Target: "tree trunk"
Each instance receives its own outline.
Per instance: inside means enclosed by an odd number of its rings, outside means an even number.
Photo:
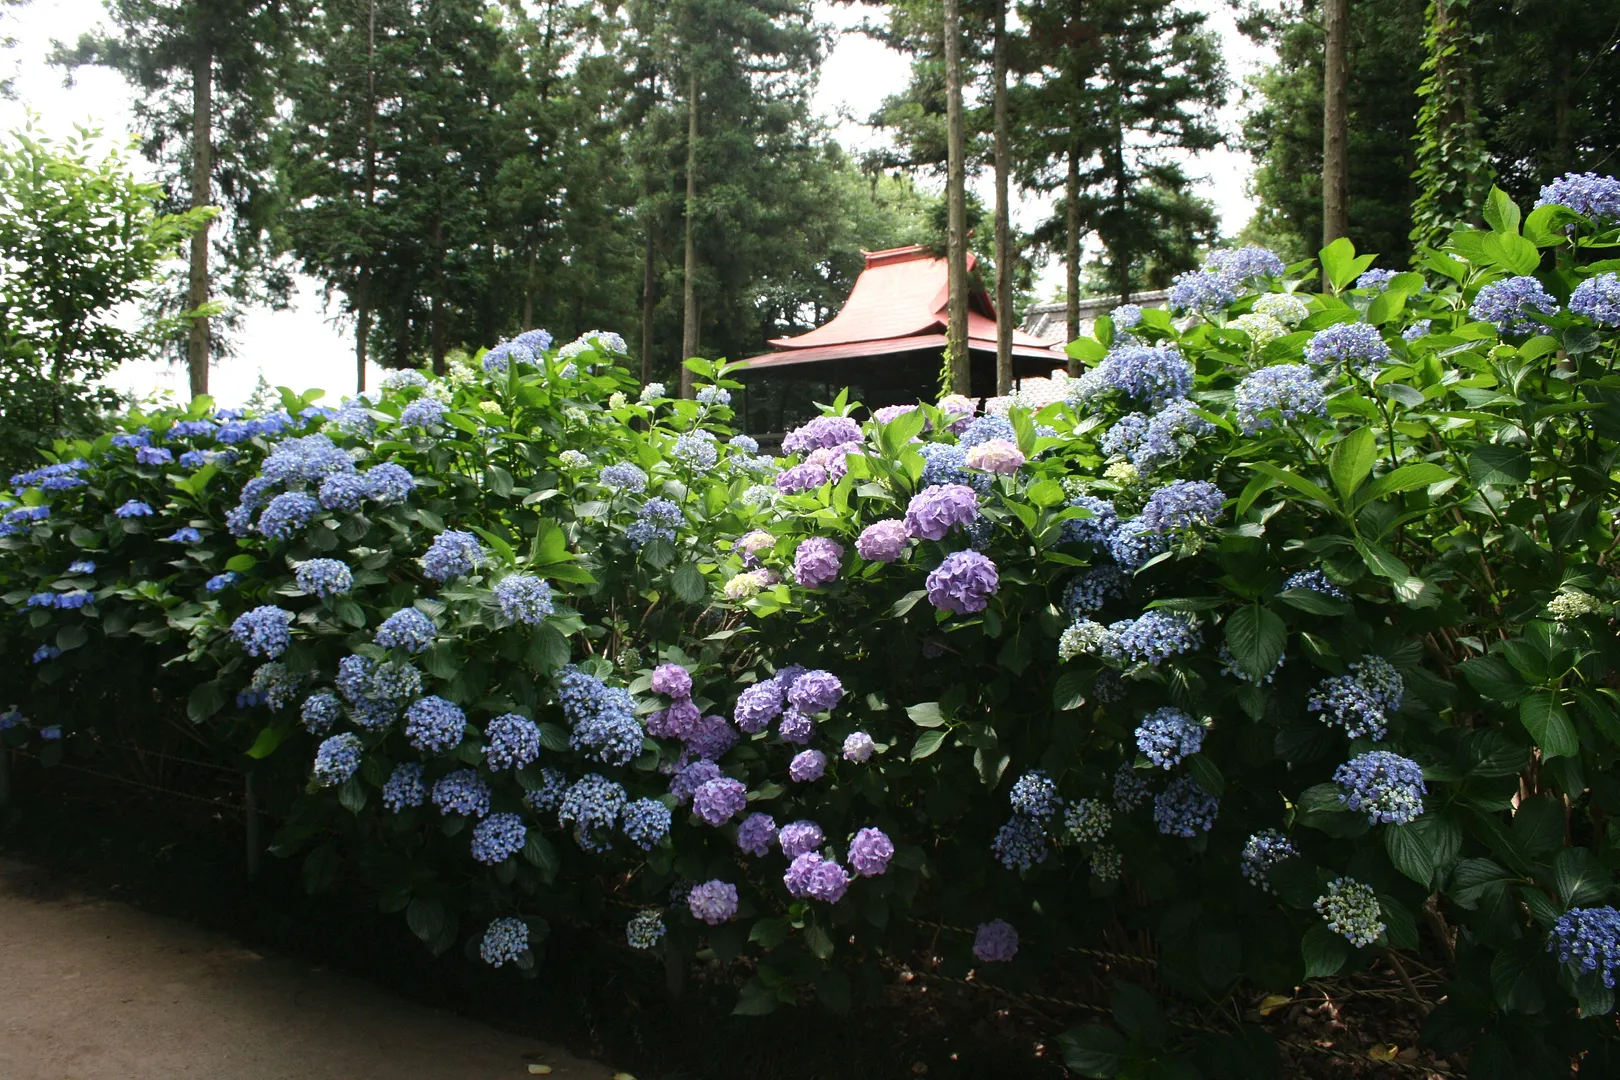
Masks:
[[[959,0],[944,0],[944,48],[946,60],[948,180],[947,187],[947,209],[948,323],[947,350],[951,393],[971,395],[971,372],[967,333],[968,298],[967,237],[965,191],[965,138],[963,108]]]
[[[525,331],[534,329],[534,295],[536,291],[537,249],[531,245],[528,255],[523,307],[522,324]]]
[[[1079,317],[1080,266],[1079,153],[1071,147],[1068,153],[1065,193],[1066,205],[1066,341],[1074,341],[1080,336]],[[1081,364],[1071,358],[1069,365],[1070,375],[1078,375]]]
[[[1348,234],[1347,92],[1348,86],[1348,0],[1324,0],[1324,30],[1325,42],[1323,88],[1324,110],[1323,177],[1323,247]]]
[[[197,47],[193,60],[193,89],[191,203],[193,209],[211,205],[211,147],[212,51],[205,38]],[[207,317],[194,317],[188,329],[187,354],[191,397],[208,394],[210,348],[210,326]],[[187,303],[188,310],[200,310],[208,301],[208,268],[209,222],[204,222],[191,239]]]
[[[640,351],[641,381],[643,387],[652,381],[653,328],[656,280],[654,263],[656,252],[652,221],[644,224],[645,232],[641,314],[641,347]]]
[[[367,80],[364,178],[364,208],[363,223],[367,234],[357,294],[356,357],[356,395],[366,390],[367,357],[372,316],[371,294],[372,276],[370,241],[371,214],[374,205],[376,168],[375,155],[375,127],[376,109],[374,64],[376,0],[370,0],[368,7]]]
[[[996,196],[995,219],[997,337],[996,394],[1003,397],[1011,392],[1013,383],[1012,338],[1013,322],[1013,269],[1009,200],[1009,126],[1007,92],[1007,47],[1006,14],[1007,0],[996,0],[994,36],[994,147]]]
[[[679,396],[690,399],[694,393],[692,372],[685,367],[685,360],[697,355],[699,346],[698,301],[696,286],[697,260],[695,234],[695,208],[697,193],[698,89],[696,73],[689,77],[688,94],[688,137],[686,173],[684,274],[683,279],[683,325],[679,380]]]
[[[441,218],[433,222],[432,239],[435,258],[430,313],[430,343],[434,373],[441,376],[447,373],[447,362],[446,331],[443,307],[446,278],[444,259],[444,226]]]

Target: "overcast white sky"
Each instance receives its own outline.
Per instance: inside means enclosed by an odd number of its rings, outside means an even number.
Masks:
[[[71,42],[104,18],[101,0],[32,0],[25,8],[9,10],[0,28],[20,41],[10,55],[0,54],[0,69],[15,72],[17,101],[0,101],[0,131],[21,127],[30,109],[37,115],[37,127],[48,135],[70,135],[77,124],[98,128],[113,139],[132,131],[129,87],[118,75],[99,69],[81,69],[72,88],[63,86],[62,73],[44,63],[53,39]],[[251,393],[261,371],[272,384],[302,388],[320,386],[335,396],[353,393],[353,338],[324,314],[317,286],[303,280],[293,307],[287,311],[249,310],[235,358],[215,368],[210,389],[222,403],[239,403]],[[904,88],[908,72],[906,58],[857,33],[843,32],[823,67],[815,104],[822,115],[867,117],[884,97]],[[1197,158],[1190,168],[1219,211],[1225,234],[1241,229],[1253,211],[1246,187],[1252,169],[1247,155],[1222,148]],[[1191,0],[1208,10],[1223,39],[1234,83],[1233,102],[1222,115],[1228,132],[1235,132],[1239,116],[1236,88],[1268,58],[1237,33],[1230,9],[1220,0]],[[185,372],[167,364],[145,363],[121,369],[113,381],[122,388],[142,394],[167,391],[184,397]],[[847,32],[873,9],[818,2],[819,17]],[[838,129],[839,138],[854,149],[866,148],[881,136],[850,122]],[[1040,203],[1015,197],[1015,224],[1029,226],[1043,213]],[[988,206],[992,200],[989,177],[983,177],[981,195]],[[1048,282],[1060,281],[1061,268],[1054,264],[1047,271]]]

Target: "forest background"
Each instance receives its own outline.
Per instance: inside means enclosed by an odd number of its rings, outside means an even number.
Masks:
[[[208,56],[208,192],[224,212],[209,230],[208,296],[220,306],[202,344],[213,361],[211,391],[227,402],[247,398],[256,381],[354,390],[358,336],[370,367],[424,366],[536,325],[565,339],[594,327],[621,331],[654,377],[670,377],[683,347],[687,173],[693,171],[695,351],[708,356],[745,356],[834,312],[860,267],[860,250],[914,242],[943,246],[944,111],[938,0],[875,4],[684,0],[680,2],[483,4],[474,0],[349,0],[320,4],[56,0],[0,4],[0,75],[11,81],[0,119],[59,134],[95,117],[110,140],[137,132],[141,172],[160,183],[174,210],[190,204],[196,177],[197,58]],[[1160,286],[1221,242],[1265,242],[1293,260],[1314,249],[1321,235],[1322,17],[1316,2],[1233,6],[1137,0],[1043,0],[1011,6],[1011,122],[1017,306],[1064,295],[1071,260],[1080,294],[1105,295]],[[1465,106],[1477,115],[1482,169],[1523,202],[1551,177],[1572,170],[1611,171],[1620,128],[1620,15],[1562,0],[1426,5],[1418,0],[1367,0],[1349,7],[1350,231],[1387,266],[1410,260],[1422,57],[1438,18],[1457,36]],[[963,3],[976,248],[990,279],[990,3]],[[129,391],[186,390],[184,359],[200,342],[181,328],[152,360],[123,366],[113,382]],[[187,308],[186,266],[176,263],[153,304],[169,315]]]

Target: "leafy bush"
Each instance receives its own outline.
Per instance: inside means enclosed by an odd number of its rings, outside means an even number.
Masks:
[[[128,419],[122,432],[57,448],[58,464],[19,480],[4,545],[7,676],[28,695],[4,737],[53,758],[174,723],[182,699],[192,732],[223,754],[247,751],[285,821],[274,850],[302,856],[311,888],[357,875],[428,944],[532,968],[551,923],[619,925],[631,946],[736,960],[739,1012],[766,1012],[811,990],[835,1010],[879,993],[882,961],[930,950],[944,972],[1028,987],[1067,953],[1145,932],[1155,944],[1160,998],[1207,1003],[1409,957],[1445,970],[1447,998],[1423,1021],[1426,1044],[1524,1075],[1562,1074],[1573,1056],[1607,1061],[1613,992],[1620,934],[1613,898],[1616,713],[1612,498],[1620,279],[1600,256],[1616,241],[1620,202],[1597,181],[1525,217],[1497,192],[1486,231],[1460,231],[1415,274],[1380,271],[1343,241],[1322,252],[1323,296],[1294,291],[1318,272],[1253,250],[1229,253],[1173,291],[1193,317],[1123,307],[1070,350],[1091,367],[1057,404],[981,417],[961,398],[855,420],[846,401],[787,437],[780,463],[728,432],[728,368],[688,362],[709,383],[693,402],[633,389],[610,334],[551,349],[538,333],[499,346],[444,383],[397,374],[377,400],[323,411],[288,393],[285,412],[255,419],[192,409]],[[1114,1020],[1064,1034],[1067,1061],[1084,1075],[1254,1075],[1265,1070],[1264,1036],[1179,1030],[1138,986],[1118,983]]]

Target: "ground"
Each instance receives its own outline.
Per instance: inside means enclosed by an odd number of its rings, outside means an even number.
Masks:
[[[16,862],[0,861],[0,1075],[12,1080],[164,1080],[190,1076],[226,1080],[499,1080],[534,1074],[529,1066],[549,1067],[558,1080],[608,1080],[612,1071],[545,1044],[404,1001],[368,984],[299,961],[245,948],[224,935],[61,888],[57,879]]]

